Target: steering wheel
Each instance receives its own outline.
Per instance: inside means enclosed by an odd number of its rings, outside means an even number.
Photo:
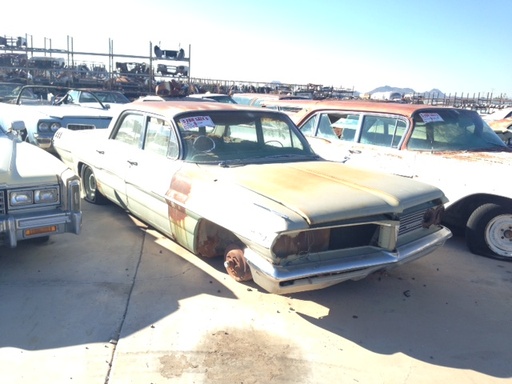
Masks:
[[[283,143],[277,140],[270,140],[265,142],[265,145],[268,145],[276,147],[284,147]]]

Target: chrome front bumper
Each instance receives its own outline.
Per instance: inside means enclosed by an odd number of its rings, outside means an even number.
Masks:
[[[407,244],[398,248],[396,252],[385,251],[381,249],[371,248],[371,251],[354,256],[342,257],[325,261],[314,261],[298,265],[286,266],[273,265],[256,253],[247,248],[244,254],[251,269],[253,280],[260,286],[269,292],[279,294],[284,294],[321,289],[344,281],[361,279],[378,270],[386,269],[415,260],[434,251],[443,245],[452,235],[451,231],[445,227],[441,227],[441,229],[425,237]]]
[[[12,248],[17,246],[18,241],[34,238],[64,233],[70,233],[79,234],[81,230],[82,216],[82,212],[61,212],[57,213],[53,212],[38,212],[36,217],[34,213],[18,216],[8,215],[0,218],[0,245],[6,245]],[[34,231],[34,234],[30,234],[30,231]]]
[[[52,149],[52,138],[50,137],[43,137],[38,135],[40,134],[35,134],[34,136],[36,140],[37,144],[38,147],[45,150],[49,150]]]

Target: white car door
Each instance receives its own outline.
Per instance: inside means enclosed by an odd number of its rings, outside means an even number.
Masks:
[[[170,186],[172,178],[182,164],[182,160],[177,160],[179,155],[179,147],[176,133],[169,122],[157,117],[149,116],[146,121],[145,128],[145,135],[142,148],[132,154],[125,176],[125,180],[128,209],[136,215],[166,234],[171,234],[167,202],[165,196]]]
[[[123,116],[121,121],[111,138],[107,140],[105,144],[101,149],[101,154],[102,160],[97,169],[97,179],[101,186],[101,190],[104,195],[113,200],[123,207],[127,208],[127,201],[125,179],[126,174],[133,165],[134,160],[142,145],[144,120],[144,116],[139,113],[131,113]]]

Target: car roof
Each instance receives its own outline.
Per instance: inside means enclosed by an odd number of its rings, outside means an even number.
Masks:
[[[432,110],[442,108],[449,108],[445,106],[436,106],[421,104],[414,104],[387,102],[361,101],[359,100],[286,100],[282,101],[277,101],[268,104],[286,106],[297,106],[303,108],[295,114],[298,116],[304,115],[309,113],[314,110],[329,110],[327,109],[337,110],[341,109],[346,110],[350,110],[360,112],[375,112],[397,114],[410,117],[416,112],[422,110]]]
[[[147,101],[137,100],[129,104],[124,104],[126,110],[135,107],[150,112],[161,114],[170,114],[175,115],[179,113],[190,111],[215,111],[238,110],[262,111],[262,108],[252,107],[245,105],[222,103],[211,101],[206,101],[202,102],[178,100],[174,101]]]
[[[81,88],[75,88],[73,87],[68,89],[72,90],[81,91],[85,91],[93,93],[110,93],[123,94],[123,93],[117,90],[102,89],[96,88],[85,88],[79,87]]]
[[[248,92],[250,93],[234,93],[233,96],[248,98],[254,98],[274,100],[290,99],[297,100],[310,100],[303,96],[294,95],[286,93],[252,93]]]
[[[189,94],[188,97],[203,97],[220,96],[229,96],[228,94],[218,93],[212,93],[206,92],[208,93],[201,93]]]

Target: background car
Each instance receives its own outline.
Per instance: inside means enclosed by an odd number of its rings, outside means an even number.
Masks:
[[[22,85],[18,83],[0,82],[0,102],[7,102],[11,100],[16,98]]]
[[[194,254],[203,257],[223,256],[228,274],[238,281],[253,280],[267,291],[281,294],[322,288],[345,280],[361,278],[377,270],[398,265],[428,254],[442,245],[451,235],[450,231],[439,224],[443,210],[444,194],[437,188],[400,177],[358,169],[319,159],[287,115],[279,112],[216,102],[158,101],[141,101],[125,105],[107,130],[83,131],[58,130],[54,138],[54,146],[61,159],[81,176],[85,200],[95,203],[112,201],[160,231]]]
[[[465,234],[467,244],[472,253],[512,261],[512,199],[508,183],[504,182],[512,165],[511,150],[482,119],[478,113],[470,110],[423,105],[382,102],[347,101],[312,101],[295,103],[299,111],[289,114],[318,154],[327,159],[404,176],[435,185],[444,191],[449,199],[444,221],[453,231]]]
[[[53,152],[52,139],[55,132],[62,127],[73,130],[103,129],[107,127],[111,120],[114,113],[114,109],[98,100],[93,94],[88,93],[98,101],[93,106],[89,107],[64,103],[68,96],[69,88],[53,86],[40,86],[28,85],[21,88],[17,98],[11,101],[15,104],[14,113],[14,119],[24,121],[26,128],[25,140],[30,143],[50,152]]]
[[[507,145],[512,146],[512,107],[507,107],[509,108],[504,108],[487,115],[483,115],[483,118],[488,124],[502,139]]]
[[[231,96],[227,94],[217,93],[212,93],[208,92],[206,93],[189,94],[188,97],[205,99],[210,101],[214,101],[226,103],[237,104],[237,103]]]
[[[132,101],[122,93],[123,92],[110,90],[87,89],[83,89],[69,89],[64,96],[58,100],[58,104],[69,104],[108,109],[111,104],[125,104]]]
[[[270,101],[281,100],[307,100],[309,99],[303,96],[299,96],[288,94],[259,93],[252,93],[234,93],[232,96],[236,103],[241,104],[252,106],[261,107],[265,103]]]
[[[10,120],[12,109],[16,107],[5,104],[0,106],[0,246],[16,247],[19,241],[34,239],[43,241],[48,239],[50,235],[69,233],[80,234],[82,218],[80,198],[80,179],[72,171],[54,156],[40,149],[21,140],[20,133],[25,127],[23,122]]]

